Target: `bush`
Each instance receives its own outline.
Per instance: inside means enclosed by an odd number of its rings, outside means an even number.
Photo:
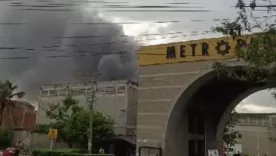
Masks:
[[[11,146],[12,144],[12,135],[13,137],[12,133],[9,133],[9,131],[4,129],[0,129],[0,149],[4,149]]]
[[[51,151],[48,149],[38,149],[40,150],[35,150],[32,152],[32,156],[60,156],[65,153],[86,153],[86,150],[78,149],[55,149]]]
[[[60,156],[114,156],[114,154],[92,154],[78,153],[64,153]]]

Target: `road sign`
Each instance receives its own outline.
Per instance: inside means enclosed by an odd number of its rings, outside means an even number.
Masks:
[[[56,129],[49,129],[49,131],[48,135],[49,139],[57,139],[58,130]]]

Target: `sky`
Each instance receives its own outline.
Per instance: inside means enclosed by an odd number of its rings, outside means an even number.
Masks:
[[[201,34],[220,23],[216,19],[235,19],[237,12],[234,7],[236,0],[149,0],[110,0],[106,1],[74,0],[0,0],[0,35],[6,37],[2,39],[1,46],[11,45],[16,42],[20,46],[36,44],[42,46],[46,46],[42,43],[56,44],[57,43],[44,37],[72,35],[73,34],[83,34],[81,35],[100,33],[95,35],[120,34],[124,34],[132,37],[127,39],[131,42],[131,45],[119,45],[115,48],[121,51],[120,47],[131,49],[131,51],[136,51],[140,45],[148,45],[205,38],[222,36],[220,34],[212,33]],[[87,64],[96,62],[95,67],[87,68],[87,71],[100,71],[106,73],[107,77],[122,77],[122,75],[134,75],[138,74],[129,72],[137,69],[130,54],[126,59],[125,63],[121,63],[117,56],[98,57],[91,60],[83,61],[76,57],[69,61],[53,61],[50,63],[44,60],[38,59],[43,56],[35,53],[36,60],[28,62],[20,60],[14,61],[4,60],[0,60],[0,78],[9,78],[17,82],[24,89],[31,90],[35,87],[45,83],[52,83],[58,81],[71,81],[76,79],[68,79],[68,77],[76,74],[63,69],[76,69],[73,71],[79,71],[80,67],[88,66]],[[276,112],[276,103],[272,96],[272,91],[264,90],[250,96],[242,101],[236,109],[240,112]],[[75,7],[67,8],[76,10],[78,13],[51,11],[42,11],[28,10],[29,8],[36,9],[42,9],[38,5],[45,5],[50,3],[85,4]],[[133,10],[130,12],[123,9],[118,9],[119,5],[175,6],[180,8],[167,9],[175,12],[165,11],[162,7],[160,12],[148,11],[132,11],[138,9],[126,8],[126,10]],[[134,22],[137,24],[93,25],[81,26],[67,23],[82,23],[85,22],[95,21],[99,22],[118,23]],[[29,22],[24,31],[11,25],[7,26],[1,23],[10,22],[25,22]],[[66,39],[57,41],[61,45],[72,44]],[[30,51],[25,53],[15,54],[18,56],[32,55]],[[175,11],[176,10],[202,10],[197,12]],[[181,32],[187,36],[173,34],[169,35],[167,34],[177,32]],[[109,71],[123,71],[119,76]],[[12,53],[6,54],[0,53],[1,57],[6,56],[14,56]],[[162,34],[152,37],[150,36],[140,36],[146,34]],[[263,16],[265,12],[258,12],[255,16]],[[37,82],[35,78],[45,79],[45,81]],[[107,41],[114,41],[114,37],[110,37]],[[106,50],[106,47],[101,47],[98,51]],[[102,40],[97,40],[97,43],[107,42]],[[45,51],[40,51],[44,57]],[[52,75],[61,75],[56,78]],[[141,40],[136,45],[136,40]],[[160,21],[168,21],[161,24]],[[197,31],[197,35],[191,35]],[[82,32],[81,28],[87,30]],[[45,71],[51,71],[54,73],[49,73]],[[37,25],[32,27],[29,24]],[[115,68],[111,63],[116,64]],[[169,21],[179,21],[177,22],[167,22]],[[72,43],[81,43],[78,41]],[[157,10],[152,8],[149,10]],[[45,64],[48,64],[46,69]],[[74,62],[69,64],[67,62]]]

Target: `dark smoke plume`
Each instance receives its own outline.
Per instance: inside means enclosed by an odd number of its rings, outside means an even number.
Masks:
[[[135,53],[139,46],[129,37],[119,36],[124,33],[121,26],[107,21],[101,17],[96,12],[90,13],[78,11],[62,11],[58,12],[26,10],[16,10],[5,2],[6,6],[0,2],[0,33],[0,42],[0,47],[17,47],[13,49],[4,48],[0,50],[0,58],[10,57],[29,57],[25,59],[0,59],[0,79],[10,79],[17,83],[21,90],[26,91],[28,100],[33,100],[38,95],[39,87],[44,84],[48,84],[68,82],[79,81],[83,79],[83,75],[87,73],[101,73],[100,79],[105,80],[112,80],[121,79],[137,81],[137,63]],[[80,24],[74,25],[70,23],[77,22],[110,23],[103,25]],[[118,52],[119,51],[128,51],[127,53],[104,55],[92,54],[92,52],[97,52],[102,54],[107,53]],[[82,36],[108,36],[106,37],[74,38]],[[27,23],[15,25],[3,24],[8,22]],[[115,44],[101,44],[111,42],[128,40],[128,42],[118,42]],[[69,57],[45,58],[51,56],[65,55]],[[24,0],[24,3],[31,3],[31,0]],[[62,37],[60,38],[52,38],[54,37]],[[62,2],[68,2],[65,0]]]

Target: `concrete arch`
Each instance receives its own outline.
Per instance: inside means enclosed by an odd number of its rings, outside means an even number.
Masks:
[[[181,148],[182,144],[187,144],[187,142],[177,143],[176,144],[175,140],[180,139],[179,142],[187,140],[187,138],[180,138],[186,136],[171,137],[171,134],[175,134],[175,130],[174,127],[180,123],[175,122],[173,121],[177,121],[181,120],[182,116],[178,116],[184,112],[186,106],[191,97],[205,84],[212,80],[215,75],[216,75],[214,71],[212,70],[207,70],[202,74],[197,77],[191,82],[189,83],[192,84],[188,86],[182,89],[182,90],[178,96],[175,100],[173,107],[170,111],[170,116],[168,121],[166,124],[165,142],[164,149],[165,156],[171,156],[169,155],[176,156],[182,152],[187,151],[187,148]],[[174,150],[177,149],[183,149],[179,152],[181,150]]]
[[[204,143],[208,145],[205,148],[205,153],[207,148],[216,148],[220,146],[218,138],[222,134],[220,130],[224,125],[227,117],[231,111],[244,97],[249,95],[254,92],[264,87],[258,84],[246,83],[236,81],[224,80],[219,80],[216,73],[212,70],[208,70],[201,75],[192,82],[191,81],[190,85],[184,88],[182,93],[177,98],[170,113],[169,119],[166,125],[166,133],[164,138],[165,143],[164,148],[164,154],[169,156],[188,155],[188,141],[191,136],[189,128],[189,113],[195,110],[199,112],[200,116],[203,116],[205,124],[205,134],[204,138],[208,140],[208,141]]]
[[[225,127],[226,123],[230,118],[230,114],[241,101],[246,98],[252,94],[261,90],[267,89],[271,87],[269,86],[267,86],[263,85],[265,86],[254,87],[247,90],[243,93],[241,94],[231,102],[223,114],[223,115],[220,120],[217,126],[217,130],[216,137],[219,139],[221,138],[222,139],[223,133],[223,128]],[[219,140],[217,140],[220,142],[223,140]]]

